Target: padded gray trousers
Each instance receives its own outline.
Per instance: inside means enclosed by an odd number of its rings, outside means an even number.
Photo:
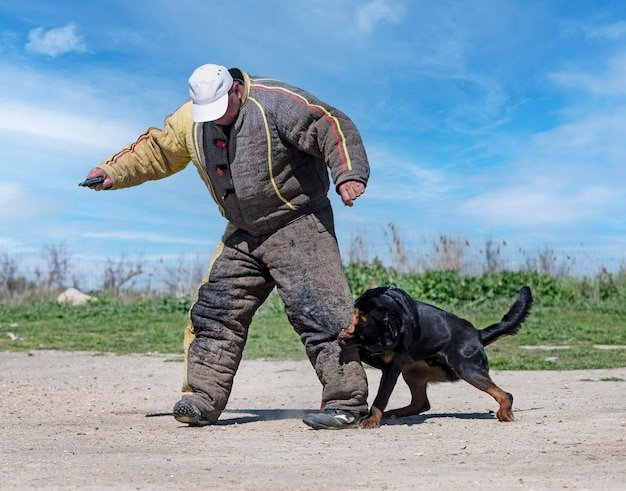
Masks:
[[[332,210],[328,208],[319,212],[302,216],[270,235],[255,237],[229,226],[215,255],[208,274],[198,290],[198,297],[190,312],[193,339],[189,344],[186,359],[186,380],[184,386],[184,397],[191,399],[209,421],[216,422],[227,403],[242,355],[253,315],[275,287],[285,305],[287,317],[300,338],[322,385],[322,402],[327,409],[342,409],[367,412],[367,379],[356,350],[342,353],[337,342],[337,333],[351,323],[353,315],[353,300],[343,270],[334,231]]]

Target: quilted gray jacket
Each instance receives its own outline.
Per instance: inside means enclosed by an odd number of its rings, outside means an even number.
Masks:
[[[346,115],[303,90],[273,79],[252,77],[238,69],[230,69],[233,76],[244,81],[245,93],[239,114],[229,129],[212,123],[193,123],[190,99],[165,120],[164,129],[148,128],[138,140],[98,165],[112,178],[112,190],[137,185],[148,180],[164,178],[181,170],[192,161],[223,215],[234,225],[257,237],[271,232],[301,215],[313,212],[329,205],[328,194],[331,178],[335,188],[347,181],[357,181],[366,184],[369,176],[369,164],[359,132],[354,124]]]

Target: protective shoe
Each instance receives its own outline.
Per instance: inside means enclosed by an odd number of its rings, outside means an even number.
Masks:
[[[203,418],[200,409],[197,407],[190,401],[186,399],[180,399],[175,405],[173,409],[173,414],[175,419],[180,422],[189,424],[189,426],[203,426],[212,424],[211,422]]]
[[[342,429],[358,427],[360,420],[366,415],[356,411],[351,411],[335,409],[327,409],[320,412],[305,415],[302,421],[307,425],[314,429]]]

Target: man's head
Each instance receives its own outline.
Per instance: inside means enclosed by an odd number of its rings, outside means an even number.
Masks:
[[[228,69],[222,66],[210,64],[199,66],[189,78],[189,90],[193,102],[192,107],[193,118],[195,122],[201,122],[212,121],[218,124],[231,124],[239,109],[239,102],[240,98],[236,89],[239,84],[235,83]]]

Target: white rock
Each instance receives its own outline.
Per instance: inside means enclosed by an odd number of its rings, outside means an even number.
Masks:
[[[89,301],[95,298],[85,294],[74,288],[69,288],[58,296],[57,301],[59,303],[66,303],[75,306],[85,305]]]

